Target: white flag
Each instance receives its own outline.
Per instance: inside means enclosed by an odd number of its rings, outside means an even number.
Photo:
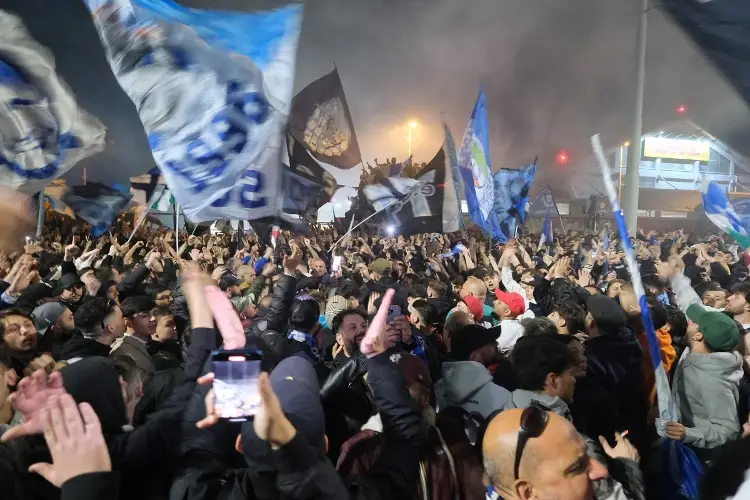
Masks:
[[[80,160],[104,149],[106,130],[100,122],[77,105],[73,94],[56,74],[54,60],[49,51],[32,39],[20,19],[4,11],[0,11],[0,183],[30,195],[43,190],[46,185],[69,170]]]

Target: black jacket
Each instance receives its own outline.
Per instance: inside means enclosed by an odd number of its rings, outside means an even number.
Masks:
[[[282,275],[274,286],[271,305],[262,317],[255,318],[250,326],[250,335],[256,336],[260,336],[269,331],[273,332],[284,333],[287,329],[290,308],[295,298],[296,292],[297,278],[287,275]]]
[[[84,337],[81,332],[76,330],[71,338],[61,346],[55,354],[55,361],[66,361],[75,358],[85,358],[95,356],[108,357],[110,352],[110,346],[100,343],[93,339]]]
[[[641,454],[645,454],[648,443],[648,433],[647,417],[648,413],[647,396],[642,372],[643,352],[640,344],[630,328],[625,327],[614,333],[604,333],[585,342],[585,352],[588,363],[586,379],[592,378],[591,383],[598,383],[610,397],[597,404],[600,409],[605,409],[614,402],[619,418],[612,421],[610,429],[601,429],[608,434],[601,434],[609,437],[613,436],[615,431],[629,430],[629,438]],[[614,428],[618,423],[625,428]]]
[[[120,478],[118,472],[98,472],[83,474],[72,478],[61,485],[60,496],[61,500],[118,500],[120,496],[119,488],[120,484]]]
[[[312,453],[293,441],[274,456],[276,470],[280,472],[276,485],[283,499],[343,499],[364,500],[413,498],[418,476],[418,467],[423,436],[421,417],[409,395],[402,375],[390,360],[392,350],[367,360],[368,370],[368,383],[373,390],[375,404],[382,418],[385,444],[380,455],[368,473],[342,481],[332,464],[320,452]]]

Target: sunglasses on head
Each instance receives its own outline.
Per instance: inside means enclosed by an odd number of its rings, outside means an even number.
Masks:
[[[514,464],[514,478],[516,481],[519,477],[519,468],[524,449],[529,439],[540,437],[547,425],[549,418],[546,407],[533,401],[532,404],[523,410],[520,420]]]

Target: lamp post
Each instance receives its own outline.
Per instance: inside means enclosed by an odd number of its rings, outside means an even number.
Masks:
[[[635,234],[637,227],[639,188],[639,172],[641,157],[642,118],[645,80],[645,72],[647,37],[648,0],[641,0],[639,15],[636,78],[633,131],[630,148],[628,152],[628,167],[626,173],[626,183],[625,195],[622,205],[627,226],[631,234]]]
[[[417,126],[417,122],[414,120],[410,120],[407,125],[408,135],[407,134],[408,150],[408,156],[411,157],[412,155],[412,148],[413,134],[414,128],[415,130]]]

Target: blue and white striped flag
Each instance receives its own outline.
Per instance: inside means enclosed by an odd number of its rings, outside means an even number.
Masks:
[[[750,235],[741,218],[736,212],[734,207],[728,198],[724,189],[713,181],[708,183],[702,195],[702,199],[705,213],[708,218],[720,229],[731,236],[738,244],[744,248],[750,247]]]
[[[53,180],[61,176],[81,160],[104,149],[106,130],[101,123],[78,106],[73,95],[56,73],[54,60],[48,50],[31,38],[20,19],[0,10],[0,183],[27,194],[33,194],[40,191]]]
[[[155,159],[171,191],[190,219],[197,222],[218,219],[255,219],[278,214],[282,200],[280,154],[283,141],[282,131],[288,119],[293,88],[296,51],[302,16],[302,6],[292,5],[269,12],[246,13],[191,9],[169,0],[86,0],[116,79],[137,107]]]
[[[596,157],[600,165],[603,181],[611,206],[621,244],[625,252],[625,262],[631,277],[632,286],[641,310],[641,319],[645,334],[654,371],[659,415],[656,424],[658,434],[664,438],[666,421],[679,421],[678,413],[671,392],[666,372],[663,365],[659,346],[636,259],[631,245],[628,231],[623,214],[619,206],[616,190],[610,176],[610,170],[598,134],[591,137],[591,143]],[[666,472],[679,483],[682,490],[691,498],[697,494],[697,476],[695,468],[698,463],[694,453],[681,442],[665,439],[664,444],[666,453],[679,458],[678,462]]]

